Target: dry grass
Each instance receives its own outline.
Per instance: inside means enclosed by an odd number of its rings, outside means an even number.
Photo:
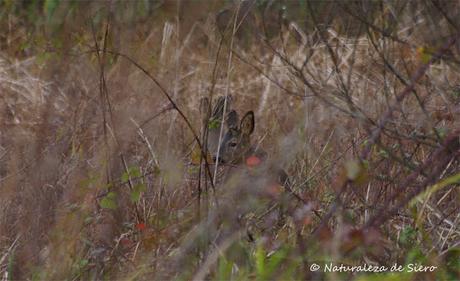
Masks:
[[[5,37],[15,39],[0,55],[1,126],[0,139],[0,270],[3,280],[87,280],[91,278],[116,280],[261,279],[363,280],[361,276],[309,272],[309,265],[314,261],[353,264],[403,265],[416,262],[439,267],[436,274],[405,274],[396,278],[433,280],[458,277],[459,218],[459,172],[460,82],[458,71],[458,42],[448,49],[450,57],[432,62],[447,36],[439,33],[438,46],[427,45],[426,32],[431,23],[402,18],[393,33],[401,42],[380,35],[374,30],[354,37],[331,24],[326,30],[308,33],[293,21],[284,25],[278,36],[267,39],[251,33],[252,39],[236,33],[222,41],[212,12],[178,19],[169,16],[171,7],[165,5],[163,17],[129,25],[117,18],[90,26],[79,22],[69,25],[62,49],[44,44],[17,55],[15,32],[5,32]],[[270,168],[254,175],[244,167],[221,167],[219,172],[237,174],[212,188],[203,160],[200,168],[200,150],[194,138],[200,136],[200,98],[232,94],[239,115],[249,110],[256,112],[256,128],[251,141],[269,152],[268,165],[283,167],[290,176],[290,190],[274,188],[266,181]],[[427,63],[431,64],[416,82],[409,80]],[[407,203],[424,190],[435,188],[436,192]],[[414,82],[414,90],[399,101],[395,100]],[[384,126],[376,140],[371,137],[380,124]],[[388,109],[394,109],[389,118],[384,117]],[[438,24],[445,27],[449,23],[440,19]],[[235,32],[240,22],[231,22]]]

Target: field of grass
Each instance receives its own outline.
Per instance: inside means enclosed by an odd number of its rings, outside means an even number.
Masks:
[[[0,280],[431,280],[460,280],[460,4],[453,1],[253,1],[142,1],[0,0]],[[200,107],[206,97],[213,106],[220,97],[231,97],[228,105],[241,116],[253,110],[256,125],[250,139],[252,147],[265,151],[262,165],[253,165],[258,156],[234,163],[214,163],[207,133],[217,125]],[[272,182],[279,169],[288,174],[288,183]]]

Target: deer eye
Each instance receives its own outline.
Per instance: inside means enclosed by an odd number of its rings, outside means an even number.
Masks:
[[[236,142],[233,142],[229,143],[229,146],[232,147],[236,147],[237,145],[237,143]]]

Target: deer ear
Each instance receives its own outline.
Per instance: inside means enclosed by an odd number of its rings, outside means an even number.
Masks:
[[[226,123],[228,128],[231,129],[237,129],[239,120],[239,118],[237,113],[234,109],[227,114]]]
[[[212,114],[211,117],[215,119],[223,118],[222,117],[222,116],[224,105],[225,100],[224,97],[220,96],[217,100],[212,110]]]
[[[224,107],[226,108],[225,113],[229,112],[231,107],[231,103],[232,97],[230,96],[227,97],[223,96],[219,96],[214,107],[212,111],[212,118],[222,120],[222,118],[224,114]],[[225,103],[226,101],[227,105],[225,107]]]
[[[202,97],[200,100],[200,106],[199,108],[201,113],[206,113],[208,111],[209,107],[209,101],[208,97]]]
[[[249,135],[253,133],[255,125],[255,120],[253,111],[248,111],[242,119],[241,122],[240,127],[242,134]]]

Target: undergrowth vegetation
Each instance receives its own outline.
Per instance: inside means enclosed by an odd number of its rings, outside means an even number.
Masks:
[[[456,280],[460,279],[460,74],[460,7],[456,1],[233,1],[76,1],[48,0],[16,1],[0,0],[0,280]],[[218,162],[226,131],[251,137],[241,161]],[[227,129],[228,119],[253,111],[254,131],[243,121]],[[212,113],[219,99],[225,103],[220,115]],[[218,137],[215,152],[211,147],[211,131]],[[232,108],[236,115],[226,115]],[[282,182],[275,178],[286,175]]]

